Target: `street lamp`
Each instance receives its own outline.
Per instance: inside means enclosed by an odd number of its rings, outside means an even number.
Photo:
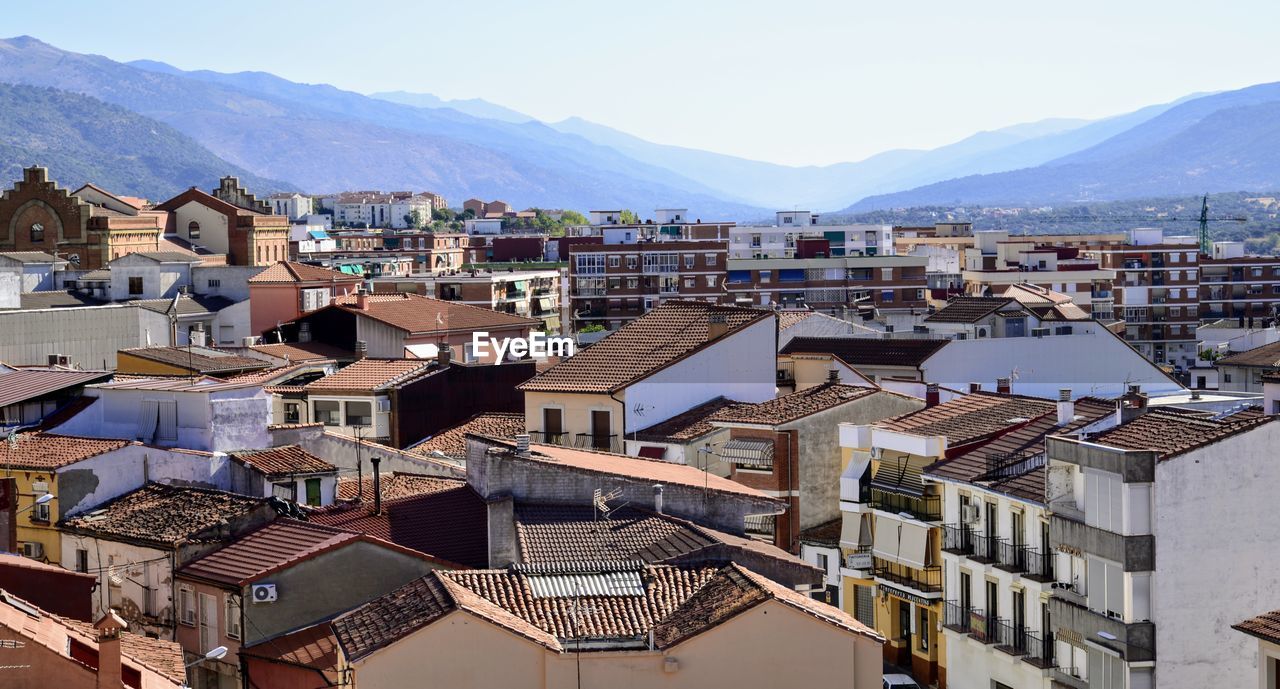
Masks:
[[[15,512],[15,515],[28,511],[40,505],[45,505],[52,501],[54,497],[54,495],[50,493],[44,493],[35,499],[32,505],[20,509]]]
[[[188,670],[198,664],[207,660],[218,660],[226,656],[228,649],[224,646],[218,646],[208,651],[201,657],[184,665],[184,671]],[[189,685],[184,681],[181,689],[189,689]]]

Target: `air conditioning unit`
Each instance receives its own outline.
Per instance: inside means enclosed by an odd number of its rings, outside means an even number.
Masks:
[[[254,584],[251,589],[251,598],[253,603],[270,603],[277,601],[277,593],[275,584]]]
[[[980,507],[976,504],[966,504],[961,506],[961,519],[963,523],[970,524],[974,524],[978,522],[980,518]]]
[[[870,457],[873,459],[880,459],[882,455],[882,449],[879,447],[874,447],[870,449]]]
[[[43,559],[45,554],[43,544],[38,542],[24,542],[22,548],[24,557],[36,559]]]
[[[245,336],[242,341],[243,346],[250,347],[256,345],[258,341],[258,336]]]

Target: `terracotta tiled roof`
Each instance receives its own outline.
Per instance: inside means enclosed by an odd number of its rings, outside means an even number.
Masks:
[[[367,308],[363,310],[356,307],[357,295],[349,295],[335,299],[335,308],[369,317],[410,333],[424,333],[469,331],[526,326],[530,328],[541,328],[541,321],[451,301],[440,300],[407,293],[375,294],[367,296]]]
[[[277,637],[269,639],[248,647],[242,647],[240,653],[244,655],[278,661],[289,664],[312,668],[336,675],[337,665],[337,642],[330,624],[327,621]],[[335,676],[328,676],[335,687],[339,678]]]
[[[1095,435],[1088,440],[1092,443],[1130,450],[1148,450],[1156,452],[1161,460],[1167,459],[1257,427],[1275,420],[1280,417],[1251,414],[1238,418],[1228,417],[1218,420],[1194,418],[1184,415],[1156,410],[1148,412],[1114,428]]]
[[[1241,622],[1232,626],[1232,628],[1266,641],[1273,643],[1280,643],[1280,610],[1274,610]]]
[[[945,306],[934,313],[924,318],[924,322],[943,323],[975,323],[990,315],[1011,302],[1017,303],[1012,297],[953,297]]]
[[[329,462],[319,458],[296,445],[287,445],[279,447],[256,451],[247,451],[237,452],[230,455],[233,460],[243,465],[257,469],[270,478],[301,474],[337,472],[337,467]]]
[[[272,367],[269,363],[261,360],[218,352],[211,354],[214,350],[197,347],[190,348],[182,347],[155,346],[120,350],[120,352],[143,359],[202,373],[222,373],[246,371],[255,371]]]
[[[834,546],[838,546],[842,530],[842,518],[838,518],[801,531],[800,542]]]
[[[354,358],[354,353],[335,346],[320,342],[313,341],[308,343],[283,343],[256,345],[249,348],[258,352],[281,359],[286,359],[292,362],[299,362],[331,359],[340,360]]]
[[[851,366],[892,366],[917,367],[940,349],[948,344],[950,340],[912,339],[886,339],[851,337],[795,337],[782,348],[781,353],[817,353],[832,354]]]
[[[554,445],[532,444],[530,456],[517,459],[606,475],[617,475],[646,481],[705,489],[716,493],[742,495],[763,498],[768,497],[759,491],[723,477],[714,475],[692,466],[681,465],[663,461]]]
[[[328,376],[321,378],[306,385],[305,389],[309,392],[338,391],[348,391],[371,392],[391,387],[429,372],[436,368],[436,362],[417,359],[375,359],[365,358],[357,361]]]
[[[823,384],[754,404],[737,404],[724,408],[711,417],[712,422],[767,425],[774,426],[783,424],[860,399],[879,392],[879,388],[861,387],[838,384]]]
[[[40,432],[17,434],[15,445],[9,442],[0,441],[0,466],[29,469],[57,469],[79,461],[125,447],[132,444],[131,440],[89,438]]]
[[[528,391],[596,392],[613,392],[646,377],[713,343],[708,338],[708,321],[712,315],[723,316],[727,322],[730,334],[749,325],[773,316],[772,311],[724,306],[692,301],[667,301],[601,340],[589,346],[557,365],[539,374],[518,388]]]
[[[512,439],[517,435],[525,432],[525,419],[522,413],[486,412],[475,415],[460,424],[444,430],[412,448],[412,451],[418,454],[427,455],[434,451],[440,452],[451,458],[464,458],[466,454],[465,434],[472,433],[497,438]]]
[[[358,534],[323,525],[284,519],[270,523],[181,568],[179,574],[214,582],[242,586],[313,556],[360,538]]]
[[[120,634],[121,655],[123,659],[144,666],[177,683],[184,682],[186,675],[182,648],[177,642],[151,638],[144,635],[125,631]],[[62,617],[50,614],[69,628],[75,630],[82,638],[90,641],[89,645],[96,648],[97,631],[91,623]]]
[[[711,400],[636,433],[635,439],[656,442],[684,443],[696,439],[717,429],[710,421],[716,413],[745,403],[738,402],[721,397]]]
[[[303,362],[293,363],[288,365],[265,369],[259,371],[231,376],[226,378],[227,382],[248,383],[276,387],[296,387],[301,388],[302,386],[289,386],[280,384],[270,385],[274,383],[283,383],[292,379],[298,374],[310,372],[315,373],[322,372],[312,367],[322,366],[327,360],[313,360]],[[330,359],[327,363],[335,363]]]
[[[363,503],[339,505],[314,511],[308,516],[311,521],[365,534],[462,566],[485,566],[488,562],[487,509],[482,499],[462,481],[458,481],[456,487],[389,501],[383,500],[383,515],[375,515],[372,491],[367,492]]]
[[[456,610],[464,610],[556,652],[573,649],[572,639],[641,643],[652,631],[657,647],[665,649],[709,630],[743,612],[771,600],[848,631],[880,641],[884,638],[835,607],[818,602],[731,563],[722,567],[650,565],[641,568],[569,570],[556,572],[481,570],[434,572],[336,619],[332,626],[348,658],[357,659],[389,645]],[[639,594],[599,590],[598,582],[634,579]],[[576,580],[584,589],[567,587]],[[562,581],[538,581],[555,577]]]
[[[109,371],[89,371],[55,368],[34,368],[9,371],[0,371],[0,408],[67,389],[107,379],[113,374]]]
[[[1016,427],[1045,414],[1056,413],[1056,403],[1047,399],[987,392],[978,392],[964,395],[939,405],[878,422],[876,425],[888,429],[926,436],[946,436],[950,448],[967,444]]]
[[[380,484],[384,501],[395,500],[402,498],[457,488],[466,482],[458,479],[395,472],[382,474]],[[347,476],[339,479],[336,496],[341,500],[356,500],[361,494],[361,484],[363,484],[363,496],[372,501],[373,476],[367,475],[361,478]]]
[[[302,282],[333,282],[346,285],[355,284],[361,282],[360,277],[323,267],[290,261],[281,261],[269,266],[249,279],[249,284],[290,284]]]
[[[1217,360],[1216,366],[1236,366],[1274,368],[1280,368],[1280,341],[1248,350],[1231,354]]]
[[[1115,412],[1115,402],[1094,398],[1081,398],[1074,402],[1074,421],[1058,426],[1056,410],[1046,413],[964,454],[935,463],[924,470],[926,474],[952,480],[978,484],[996,492],[1007,494],[1026,501],[1042,504],[1045,499],[1045,472],[1043,462],[1028,461],[1022,465],[1022,470],[1012,470],[989,476],[992,466],[1005,462],[1021,462],[1020,458],[1029,458],[1044,453],[1045,439],[1050,435],[1068,435]]]
[[[778,324],[779,330],[784,330],[793,326],[807,319],[816,313],[812,311],[782,311],[778,313]]]
[[[134,540],[171,547],[184,540],[197,540],[226,521],[245,515],[266,503],[266,498],[254,498],[221,491],[151,483],[114,499],[96,508],[62,520],[59,525],[63,529],[96,536],[110,540],[119,539]]]

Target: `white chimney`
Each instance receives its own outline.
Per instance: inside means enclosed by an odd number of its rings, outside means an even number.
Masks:
[[[1069,389],[1060,389],[1057,404],[1057,425],[1061,426],[1070,423],[1074,418],[1075,414],[1074,403],[1072,400],[1072,391]]]
[[[525,433],[515,435],[516,445],[516,450],[519,455],[528,455],[530,450],[530,434]]]
[[[656,484],[653,486],[654,498],[654,511],[661,514],[664,510],[664,486],[661,484]]]

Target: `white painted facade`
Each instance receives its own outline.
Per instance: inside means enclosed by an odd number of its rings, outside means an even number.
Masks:
[[[273,214],[286,216],[293,222],[313,212],[313,202],[310,197],[295,193],[286,195],[274,195],[266,200],[270,206]]]
[[[50,354],[62,354],[70,357],[71,364],[87,368],[115,369],[118,350],[148,345],[170,345],[170,325],[167,316],[137,306],[108,305],[87,307],[0,311],[0,361],[18,365],[46,365]]]
[[[192,200],[173,211],[174,225],[176,235],[194,245],[203,247],[216,254],[230,254],[230,231],[226,215],[197,201]],[[197,226],[192,226],[193,221]]]
[[[58,476],[60,517],[69,517],[142,487],[149,481],[169,484],[231,490],[228,456],[224,453],[207,453],[134,444],[59,468],[55,472]],[[76,480],[86,473],[93,474],[93,481]],[[78,490],[77,486],[91,485],[93,490]],[[68,564],[74,560],[62,560]]]
[[[113,300],[144,299],[164,299],[171,298],[179,293],[180,288],[192,286],[192,267],[202,260],[193,255],[189,262],[163,261],[132,252],[113,260],[109,264],[111,279],[110,295]]]
[[[796,217],[796,224],[780,224],[773,226],[736,226],[729,228],[729,259],[740,259],[793,257],[796,252],[796,241],[802,238],[830,239],[830,256],[891,255],[895,253],[891,226],[868,224],[810,226],[803,217]]]

